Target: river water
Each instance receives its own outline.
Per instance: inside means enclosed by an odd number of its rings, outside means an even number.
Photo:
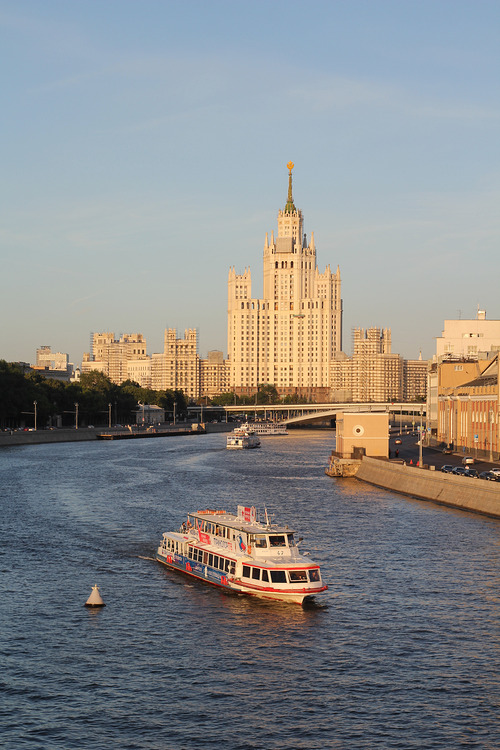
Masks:
[[[264,439],[259,451],[225,451],[225,435],[3,448],[0,452],[1,498],[0,577],[0,746],[9,750],[95,749],[140,750],[316,750],[472,748],[497,750],[500,746],[499,622],[500,522],[367,487],[355,479],[333,480],[323,474],[332,445],[331,432],[311,431]],[[304,536],[303,546],[320,565],[329,589],[307,608],[232,595],[168,570],[151,559],[163,531],[178,527],[188,511],[217,506],[232,510],[239,504],[265,507]],[[83,606],[96,582],[107,606],[95,612]]]

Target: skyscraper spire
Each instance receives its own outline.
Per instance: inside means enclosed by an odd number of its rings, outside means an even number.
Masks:
[[[295,212],[296,210],[293,200],[292,189],[292,171],[294,167],[294,163],[291,161],[287,165],[289,172],[289,181],[287,202],[285,208],[285,212]]]

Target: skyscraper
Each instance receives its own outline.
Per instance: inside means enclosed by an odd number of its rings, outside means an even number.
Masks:
[[[295,206],[292,191],[292,177],[293,163],[289,162],[288,194],[285,208],[278,211],[278,237],[266,233],[263,255],[263,299],[252,298],[250,268],[239,274],[231,267],[228,282],[228,353],[231,383],[237,394],[252,394],[260,384],[273,384],[280,394],[299,394],[319,401],[328,394],[329,365],[335,353],[342,349],[342,308],[340,270],[332,274],[329,264],[321,274],[317,266],[314,233],[308,243],[304,233],[303,214]]]

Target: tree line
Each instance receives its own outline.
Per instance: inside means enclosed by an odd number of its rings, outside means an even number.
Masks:
[[[36,372],[25,373],[20,365],[0,360],[0,429],[13,429],[23,426],[34,426],[36,411],[37,429],[49,426],[75,426],[77,415],[79,426],[108,425],[109,421],[120,424],[135,422],[135,414],[139,404],[156,405],[164,409],[167,414],[175,412],[178,419],[187,416],[187,401],[182,391],[156,391],[142,387],[131,381],[126,381],[120,385],[113,384],[106,375],[97,371],[82,374],[79,381],[69,383],[47,378]]]

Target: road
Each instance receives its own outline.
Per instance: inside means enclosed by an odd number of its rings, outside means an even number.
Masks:
[[[417,443],[418,437],[415,436],[411,435],[391,435],[389,443],[391,460],[395,460],[395,450],[399,450],[399,459],[416,464],[419,459],[419,447]],[[462,459],[465,454],[463,453],[444,454],[438,450],[423,446],[423,465],[433,465],[439,470],[443,465],[462,466]],[[479,458],[474,464],[474,468],[479,472],[486,471],[494,467],[498,468],[499,463],[491,463]],[[398,445],[394,444],[396,439],[401,439],[402,444]]]

